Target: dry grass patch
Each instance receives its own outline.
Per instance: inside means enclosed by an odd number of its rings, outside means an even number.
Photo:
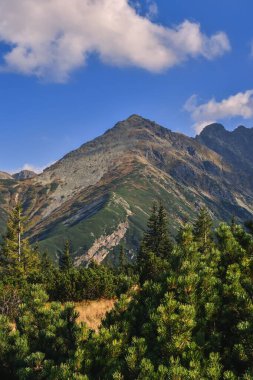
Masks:
[[[78,322],[85,322],[89,328],[90,328],[97,331],[100,326],[102,321],[105,317],[106,313],[113,309],[114,305],[116,301],[115,299],[102,299],[100,300],[88,301],[84,301],[76,303],[75,304],[75,308],[78,312],[79,313]]]

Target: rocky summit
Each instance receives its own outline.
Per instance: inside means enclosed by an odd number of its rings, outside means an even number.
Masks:
[[[35,177],[37,174],[34,172],[30,170],[21,170],[21,171],[12,175],[13,178],[17,180],[23,180]]]
[[[125,246],[130,259],[135,255],[139,240],[143,233],[152,204],[156,200],[161,200],[169,213],[172,235],[178,226],[184,222],[192,220],[201,206],[207,206],[216,220],[229,220],[234,216],[241,222],[253,217],[253,130],[240,126],[232,132],[227,131],[221,124],[208,125],[195,139],[172,131],[137,115],[133,115],[127,119],[118,123],[101,136],[71,152],[40,174],[26,173],[12,176],[6,173],[0,172],[0,212],[1,220],[0,229],[3,234],[8,212],[17,200],[21,202],[29,219],[29,237],[32,242],[38,241],[42,249],[47,249],[55,259],[58,254],[57,249],[63,247],[65,240],[71,239],[75,265],[85,265],[92,260],[99,262],[116,260],[120,244]]]

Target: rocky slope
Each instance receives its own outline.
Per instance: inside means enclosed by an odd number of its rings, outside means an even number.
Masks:
[[[196,139],[198,141],[219,154],[228,162],[234,167],[241,171],[246,172],[250,171],[251,174],[253,170],[253,129],[246,128],[243,126],[239,126],[232,132],[225,130],[224,126],[220,124],[212,124],[207,126]]]
[[[127,119],[117,124],[103,135],[73,151],[39,175],[19,181],[15,179],[0,179],[2,220],[6,220],[6,210],[19,198],[29,216],[29,235],[33,241],[38,240],[42,248],[48,248],[53,257],[57,257],[57,253],[62,247],[66,238],[71,238],[76,265],[84,265],[93,259],[99,262],[117,260],[118,245],[125,244],[130,258],[134,256],[139,239],[142,235],[153,200],[162,199],[171,217],[171,227],[172,233],[177,225],[194,217],[200,206],[205,205],[210,209],[216,219],[229,219],[234,215],[242,221],[253,216],[253,173],[253,159],[249,140],[253,130],[240,127],[232,133],[227,131],[220,125],[210,125],[195,139],[173,132],[137,115],[133,115]]]
[[[37,174],[34,172],[30,170],[21,170],[21,171],[12,175],[13,178],[17,180],[23,180],[32,178],[36,176]]]

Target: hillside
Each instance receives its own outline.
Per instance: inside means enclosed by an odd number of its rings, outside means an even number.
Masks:
[[[142,235],[153,200],[161,199],[168,211],[171,218],[170,222],[172,234],[181,222],[193,219],[198,209],[205,204],[211,211],[216,220],[228,220],[235,215],[240,222],[253,216],[252,190],[253,174],[253,159],[250,147],[253,130],[242,127],[237,128],[233,133],[227,131],[220,125],[209,126],[195,139],[173,132],[137,115],[133,115],[126,120],[120,122],[101,136],[71,152],[39,175],[19,181],[11,177],[4,178],[0,175],[2,231],[6,217],[6,212],[18,197],[22,203],[29,218],[29,237],[34,241],[38,240],[42,250],[47,248],[52,256],[57,257],[57,249],[62,249],[65,239],[69,238],[72,242],[76,265],[83,265],[90,261],[116,260],[119,244],[124,244],[128,251],[130,258],[134,255],[139,239]]]

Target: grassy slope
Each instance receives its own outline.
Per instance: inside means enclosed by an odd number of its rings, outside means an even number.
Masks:
[[[101,208],[94,214],[86,218],[85,215],[75,223],[69,224],[64,221],[59,221],[51,226],[44,240],[39,241],[42,249],[48,249],[52,256],[56,259],[57,249],[62,249],[66,239],[71,239],[74,254],[79,255],[85,253],[100,235],[110,235],[116,230],[119,223],[123,222],[127,219],[129,223],[129,228],[124,238],[121,242],[129,252],[130,257],[136,251],[139,242],[143,235],[153,202],[161,199],[171,217],[170,222],[171,233],[174,234],[180,224],[194,219],[199,206],[205,204],[209,206],[213,211],[216,220],[222,219],[229,220],[235,211],[236,216],[241,212],[230,204],[218,204],[208,198],[204,195],[197,195],[187,187],[176,183],[169,177],[156,171],[148,170],[144,166],[136,168],[126,175],[110,181],[110,186],[105,186],[103,190],[106,200]],[[117,261],[117,254],[120,247],[111,249],[111,254],[105,259],[109,263]],[[93,191],[88,199],[87,196],[83,202],[92,202]],[[127,209],[131,210],[131,215],[127,217]]]
[[[158,178],[156,174],[148,177],[142,169],[142,176],[139,171],[135,171],[119,179],[112,181],[108,189],[107,200],[101,209],[95,214],[88,218],[84,218],[77,223],[70,225],[60,222],[51,227],[45,239],[40,242],[40,248],[49,250],[54,257],[58,247],[62,249],[65,239],[70,239],[72,243],[73,251],[78,254],[82,254],[91,246],[95,239],[103,235],[109,235],[114,232],[118,225],[128,219],[129,224],[129,228],[122,242],[127,250],[132,251],[136,249],[145,229],[150,210],[154,201],[161,199],[165,205],[168,211],[174,217],[171,221],[171,232],[173,233],[181,221],[191,219],[194,215],[194,196],[187,192],[182,188],[178,189],[166,179]],[[131,212],[131,216],[127,216],[127,210]],[[112,250],[117,252],[117,248]]]

